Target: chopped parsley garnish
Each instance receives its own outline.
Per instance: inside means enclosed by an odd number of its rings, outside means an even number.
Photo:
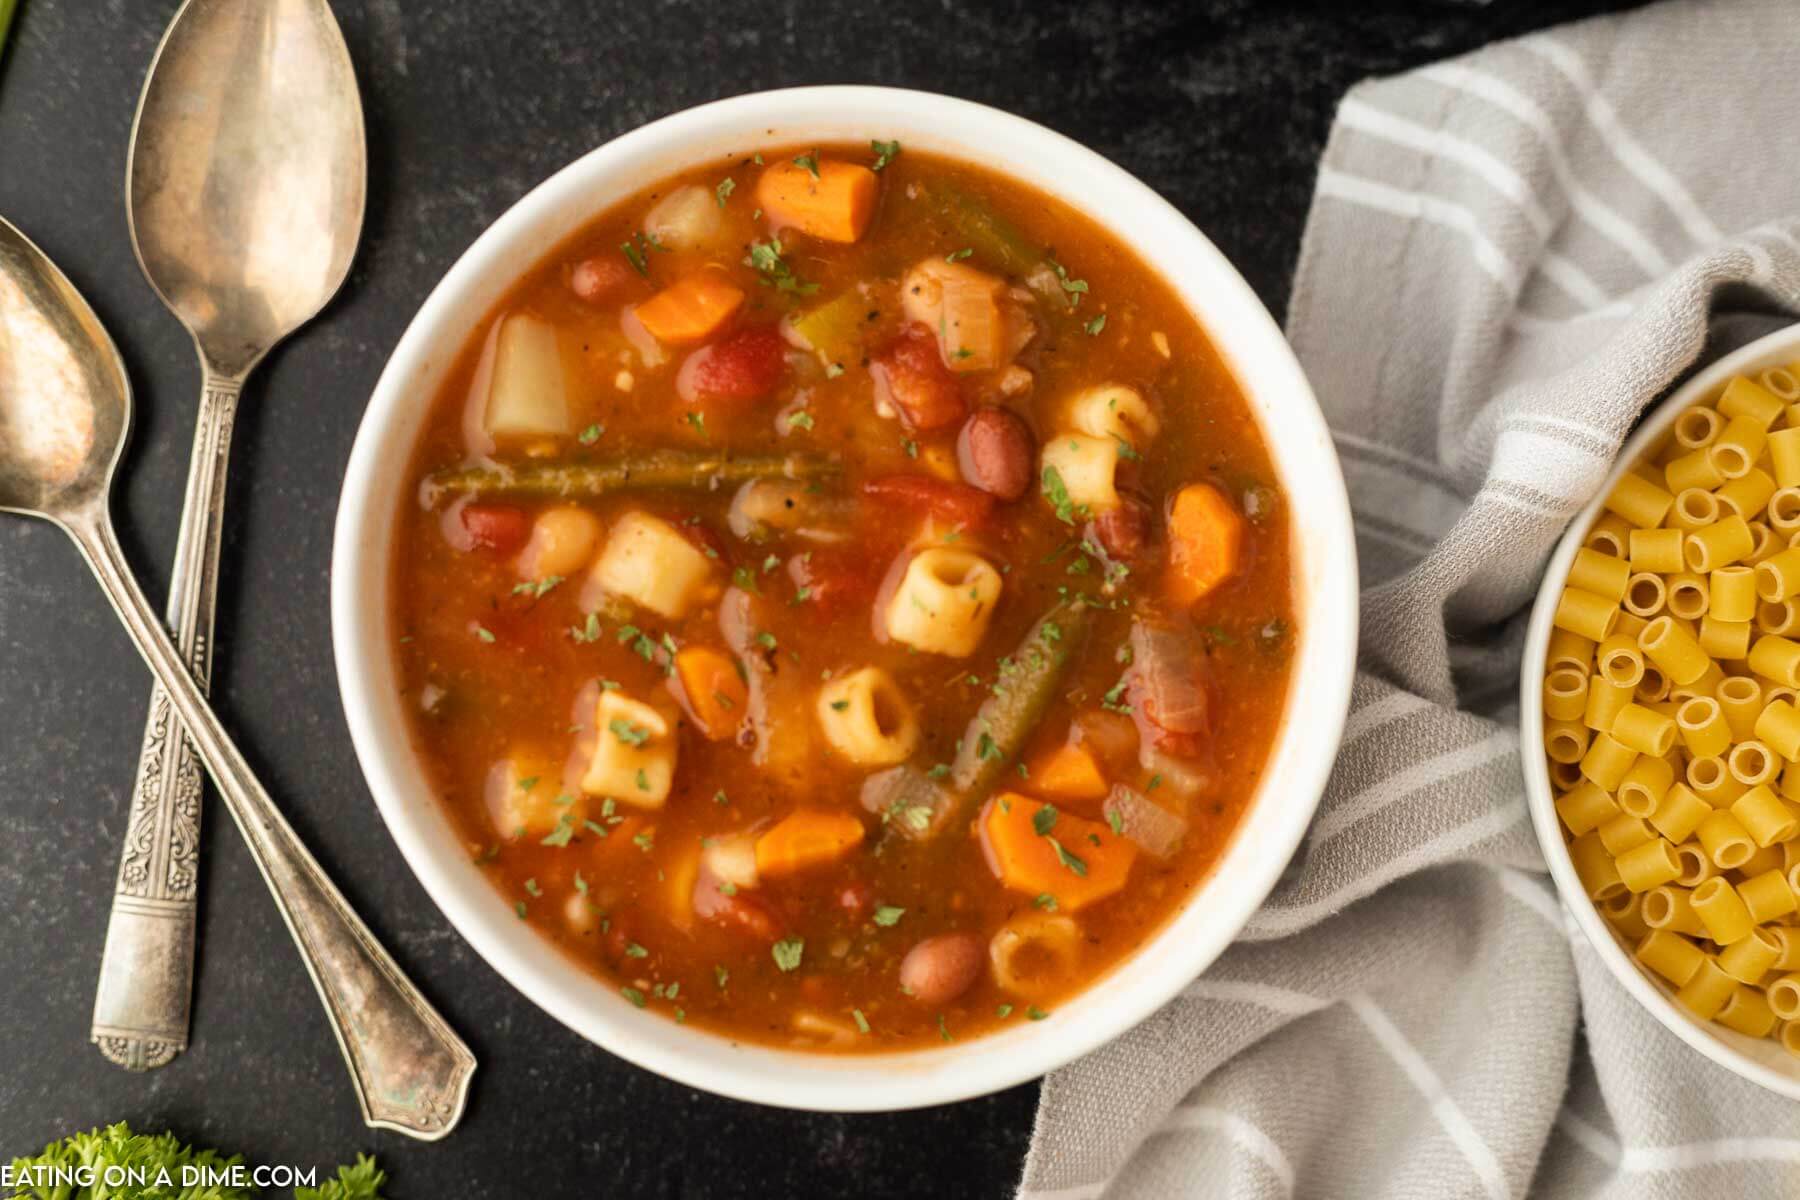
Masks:
[[[612,718],[609,723],[609,729],[616,737],[634,747],[641,747],[648,741],[651,735],[649,730],[620,718]]]
[[[1106,324],[1107,317],[1104,312],[1094,317],[1083,326],[1085,332],[1090,336],[1098,336],[1103,330]]]
[[[887,905],[881,905],[876,908],[872,920],[880,927],[893,927],[904,914],[906,910],[902,907]]]
[[[539,776],[531,776],[518,779],[516,785],[520,791],[528,792],[532,790],[539,781]]]
[[[637,958],[642,958],[647,957],[649,952],[644,947],[639,944],[633,942],[626,945],[625,950],[626,957]]]
[[[1108,710],[1129,715],[1132,710],[1131,706],[1122,700],[1124,694],[1128,685],[1126,681],[1122,679],[1102,696],[1102,707]]]
[[[1048,838],[1050,843],[1055,851],[1061,865],[1078,876],[1083,877],[1087,876],[1087,867],[1084,861],[1064,848],[1056,838]]]
[[[1014,1007],[1010,1004],[1002,1003],[996,1007],[995,1014],[997,1018],[1004,1019],[1012,1013]]]
[[[798,278],[782,257],[782,246],[779,238],[772,238],[767,242],[752,242],[744,263],[757,271],[761,278],[761,282],[778,290],[799,295],[810,295],[818,290],[818,284],[805,282]]]
[[[581,431],[577,440],[583,445],[594,445],[604,433],[604,427],[596,422],[590,425]]]
[[[1034,1005],[1028,1007],[1027,1012],[1028,1019],[1035,1021],[1040,1021],[1045,1019],[1050,1016],[1050,1013]]]
[[[570,814],[564,813],[559,818],[555,829],[541,840],[540,844],[548,846],[565,847],[569,844],[575,828],[575,823],[573,818]]]
[[[797,157],[792,160],[794,164],[807,170],[816,180],[820,178],[819,167],[816,150]]]
[[[1074,525],[1077,510],[1067,490],[1064,480],[1056,467],[1047,465],[1042,472],[1042,493],[1051,504],[1055,512],[1057,519],[1068,525]]]
[[[519,920],[525,920],[527,916],[527,907],[525,901],[516,901],[514,906],[516,915]]]
[[[491,644],[495,642],[496,638],[494,634],[483,626],[478,624],[474,627],[476,635],[482,642]]]
[[[734,179],[726,177],[717,184],[714,190],[717,203],[720,208],[726,207],[729,198],[735,189],[736,185]]]
[[[789,415],[788,420],[789,427],[810,430],[814,428],[815,422],[811,413],[804,408]]]
[[[892,162],[901,152],[901,144],[896,140],[889,141],[871,140],[871,148],[877,157],[871,168],[874,171],[879,172]]]
[[[872,1031],[866,1018],[860,1009],[852,1009],[852,1016],[860,1032],[866,1035]]]
[[[697,411],[690,411],[684,415],[686,422],[704,438],[706,434],[704,415]]]
[[[1078,305],[1082,296],[1088,293],[1089,287],[1085,280],[1071,277],[1064,266],[1054,260],[1050,260],[1050,264],[1057,276],[1059,283],[1063,289],[1072,308]]]
[[[835,711],[841,712],[847,710],[850,704],[849,700],[837,700],[830,703],[830,707]]]
[[[584,626],[571,626],[568,631],[572,639],[579,643],[590,643],[598,640],[601,634],[601,629],[597,613],[589,612]]]
[[[773,960],[782,972],[791,972],[801,965],[804,949],[804,938],[785,938],[775,943],[771,949]]]
[[[539,886],[534,877],[526,880],[523,885],[526,892],[534,898],[542,896],[542,888]]]
[[[945,261],[951,263],[968,258],[973,254],[973,247],[965,247],[950,253],[945,256]]]
[[[633,843],[646,853],[653,849],[654,843],[653,833],[646,831],[634,835],[632,839]]]
[[[645,1008],[647,1001],[642,991],[633,987],[626,986],[620,989],[622,996],[638,1008]]]
[[[757,644],[768,650],[776,650],[778,643],[774,635],[765,631],[756,633],[755,638]]]
[[[977,744],[977,757],[982,760],[989,761],[998,761],[1004,758],[1004,755],[995,741],[987,731],[983,730],[979,736]]]
[[[635,783],[638,789],[646,792],[651,790],[651,786],[645,769],[640,767],[636,772],[635,777]]]
[[[729,973],[728,969],[721,965],[715,965],[713,969],[717,987],[721,989],[725,988],[729,979]]]
[[[640,276],[647,277],[648,273],[647,262],[642,252],[633,241],[628,240],[620,244],[620,250],[628,260],[634,269]]]
[[[723,805],[728,805],[730,802],[726,792],[722,789],[718,789],[713,796],[713,800],[716,804]]]
[[[540,580],[524,582],[516,585],[512,590],[514,595],[529,594],[536,598],[540,598],[565,581],[563,576],[555,575],[549,575]]]
[[[1059,814],[1057,809],[1051,805],[1043,805],[1032,817],[1033,830],[1040,836],[1047,836],[1056,824]]]
[[[913,439],[907,438],[903,440],[903,447],[909,458],[917,459],[918,455],[918,444]]]
[[[1162,784],[1163,778],[1159,772],[1151,776],[1146,785],[1145,792],[1153,791]]]
[[[1121,809],[1114,807],[1108,807],[1105,814],[1108,826],[1116,836],[1123,836],[1123,821]]]
[[[937,1018],[937,1026],[940,1038],[946,1042],[954,1040],[947,1028],[946,1019],[944,1015],[940,1013]]]
[[[1055,912],[1058,908],[1058,902],[1055,896],[1050,893],[1046,892],[1038,895],[1033,901],[1034,907],[1044,911]]]

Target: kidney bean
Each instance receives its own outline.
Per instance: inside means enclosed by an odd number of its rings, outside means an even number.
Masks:
[[[521,548],[527,539],[531,528],[530,516],[522,509],[508,505],[471,503],[463,506],[459,514],[459,521],[467,543],[458,549],[483,549],[502,556],[511,554]]]
[[[899,982],[914,998],[927,1005],[941,1005],[954,1000],[965,992],[977,981],[987,957],[985,944],[976,934],[956,933],[930,937],[916,944],[903,959],[899,971]]]
[[[579,261],[572,269],[569,281],[571,289],[579,299],[592,303],[603,300],[630,282],[630,271],[626,263],[614,256],[596,256]]]
[[[746,403],[762,398],[775,389],[786,369],[786,345],[779,333],[772,325],[741,330],[694,352],[685,359],[677,374],[677,391],[689,405]]]
[[[1095,520],[1095,534],[1103,549],[1114,559],[1130,560],[1138,557],[1147,546],[1151,535],[1152,515],[1148,505],[1134,496],[1121,495],[1121,505],[1102,514]]]
[[[1016,414],[1004,408],[988,407],[975,411],[963,425],[957,441],[958,462],[963,478],[973,485],[1003,500],[1011,501],[1023,496],[1031,484],[1036,450],[1035,439],[1026,423]]]

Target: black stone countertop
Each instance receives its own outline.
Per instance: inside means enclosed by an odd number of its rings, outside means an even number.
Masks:
[[[488,223],[543,177],[588,149],[648,120],[713,98],[797,83],[876,82],[944,91],[1018,112],[1093,146],[1167,195],[1222,247],[1278,315],[1283,312],[1318,158],[1336,100],[1357,79],[1448,56],[1507,35],[1621,5],[1620,0],[1454,2],[1197,0],[1184,5],[918,0],[663,2],[337,0],[367,107],[372,188],[362,253],[343,295],[259,370],[236,431],[214,697],[264,781],[353,902],[482,1059],[466,1121],[446,1143],[427,1147],[361,1126],[335,1043],[263,885],[222,808],[208,796],[193,1047],[166,1070],[134,1077],[106,1063],[86,1041],[94,983],[149,680],[67,539],[46,525],[0,519],[0,1160],[60,1135],[120,1118],[274,1163],[327,1164],[376,1149],[401,1195],[414,1197],[999,1195],[1014,1182],[1032,1121],[1034,1086],[947,1108],[873,1117],[792,1113],[716,1099],[647,1074],[578,1039],[515,993],[452,931],[404,866],[367,796],[341,715],[331,654],[327,575],[338,488],[365,400],[403,327],[441,274]],[[190,343],[138,274],[120,200],[129,126],[143,74],[176,0],[25,0],[0,69],[0,208],[54,257],[95,305],[129,361],[141,414],[116,503],[124,545],[158,604],[173,547],[198,381]]]

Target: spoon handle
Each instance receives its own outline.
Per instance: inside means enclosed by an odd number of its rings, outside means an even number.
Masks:
[[[174,713],[165,689],[154,685],[132,792],[126,833],[97,986],[91,1037],[106,1057],[130,1070],[146,1070],[164,1065],[187,1047],[192,989],[203,765]],[[228,454],[242,379],[206,370],[169,593],[167,620],[176,644],[203,693],[209,688]]]
[[[212,711],[181,656],[139,590],[102,507],[70,518],[66,524],[200,753],[267,882],[317,988],[348,1065],[365,1123],[431,1141],[447,1135],[462,1116],[475,1063],[472,1053],[403,974],[330,881],[280,813]]]

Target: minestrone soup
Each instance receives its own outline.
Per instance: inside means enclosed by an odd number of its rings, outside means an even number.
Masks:
[[[1294,636],[1289,514],[1250,408],[1205,335],[1155,271],[1059,200],[978,167],[877,143],[764,148],[665,179],[608,211],[522,278],[460,354],[407,469],[418,488],[401,517],[391,583],[397,655],[419,755],[471,855],[518,913],[520,937],[546,936],[637,1005],[744,1040],[846,1053],[934,1044],[1044,1017],[1157,931],[1206,877],[1252,798],[1284,708]]]

